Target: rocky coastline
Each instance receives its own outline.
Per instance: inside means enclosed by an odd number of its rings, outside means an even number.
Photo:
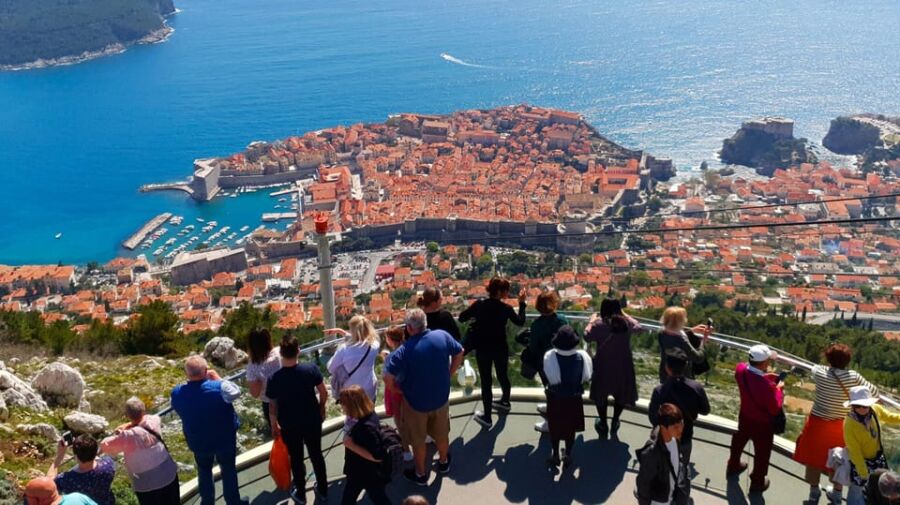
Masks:
[[[790,119],[775,117],[767,117],[744,122],[733,136],[723,141],[723,146],[720,152],[720,158],[723,163],[748,166],[755,169],[759,175],[771,176],[776,169],[803,163],[816,163],[817,156],[810,150],[806,139],[796,139],[793,134],[794,122]]]
[[[0,71],[23,71],[73,65],[99,58],[123,53],[130,47],[136,45],[154,44],[166,42],[176,29],[166,25],[161,28],[152,32],[137,40],[126,44],[120,43],[111,44],[98,51],[85,51],[81,54],[65,56],[57,58],[39,59],[24,64],[6,65],[0,65]]]

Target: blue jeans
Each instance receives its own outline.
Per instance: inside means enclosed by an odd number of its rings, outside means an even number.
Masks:
[[[215,505],[215,492],[212,472],[214,461],[220,466],[224,500],[227,505],[241,505],[241,500],[238,485],[236,467],[236,450],[235,445],[220,449],[216,452],[204,453],[195,452],[194,455],[197,466],[199,489],[201,500],[201,505]]]

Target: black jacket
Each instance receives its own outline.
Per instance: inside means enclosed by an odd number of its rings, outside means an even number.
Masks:
[[[636,483],[635,494],[638,500],[639,505],[648,505],[653,501],[668,503],[671,494],[670,479],[672,471],[678,476],[675,480],[676,489],[671,503],[678,505],[685,505],[689,504],[690,486],[686,464],[684,460],[683,452],[679,451],[679,468],[673,470],[669,452],[659,433],[659,428],[657,427],[652,430],[650,438],[642,448],[635,452],[640,465]]]
[[[506,332],[507,322],[511,322],[517,326],[522,326],[526,321],[525,303],[520,304],[518,312],[501,300],[492,298],[477,300],[459,315],[459,322],[465,322],[474,319],[474,321],[468,330],[465,340],[466,351],[476,350],[490,354],[508,355],[508,345]]]
[[[704,388],[699,382],[682,377],[669,377],[666,382],[656,387],[652,394],[648,411],[649,420],[654,427],[658,424],[657,413],[660,406],[665,403],[671,403],[679,407],[683,414],[685,423],[682,441],[692,441],[694,423],[699,415],[708,415],[710,411],[710,405]]]

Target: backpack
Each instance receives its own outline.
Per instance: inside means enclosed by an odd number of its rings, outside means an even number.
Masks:
[[[395,476],[399,476],[402,472],[404,467],[403,454],[404,450],[398,430],[395,427],[381,423],[379,429],[381,444],[384,456],[381,462],[380,476],[387,482],[392,481]]]

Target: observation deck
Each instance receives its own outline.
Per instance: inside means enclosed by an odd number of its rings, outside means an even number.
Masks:
[[[593,405],[586,402],[586,430],[576,438],[573,467],[559,474],[550,473],[545,462],[550,452],[549,439],[534,430],[533,425],[542,419],[536,412],[537,403],[546,401],[541,388],[513,388],[512,410],[508,415],[495,417],[493,429],[486,430],[472,420],[473,411],[480,408],[480,394],[454,393],[451,397],[451,438],[452,468],[446,476],[432,472],[428,487],[419,487],[399,477],[388,486],[388,494],[395,504],[410,494],[422,494],[433,504],[466,505],[477,503],[584,504],[613,503],[636,503],[633,493],[637,467],[634,453],[647,439],[651,427],[646,415],[647,400],[640,400],[636,409],[624,412],[618,439],[600,441],[592,426],[596,415]],[[809,490],[803,479],[803,467],[790,459],[794,444],[777,436],[769,474],[772,485],[764,495],[748,494],[749,480],[747,471],[737,479],[726,480],[724,470],[729,453],[730,434],[736,427],[736,422],[715,416],[703,416],[696,425],[691,468],[692,496],[696,505],[729,504],[802,503]],[[268,454],[272,443],[267,443],[238,456],[240,494],[250,498],[252,505],[291,504],[288,493],[277,490],[268,472]],[[322,441],[330,481],[329,502],[338,504],[343,491],[342,474],[344,451],[341,441],[343,417],[326,420]],[[182,501],[187,504],[199,504],[195,480],[182,485]],[[310,481],[307,494],[308,504],[316,503]],[[752,443],[744,459],[752,465]],[[221,490],[217,486],[217,502],[222,503]],[[371,503],[365,498],[359,503]]]
[[[543,389],[537,387],[513,388],[511,413],[497,416],[490,431],[472,421],[474,411],[481,408],[480,388],[473,391],[454,391],[450,399],[452,468],[448,474],[440,475],[432,470],[428,486],[420,487],[399,477],[388,485],[388,496],[398,505],[407,495],[424,495],[432,504],[463,505],[505,503],[544,505],[597,504],[601,503],[626,504],[637,503],[633,493],[638,468],[634,452],[647,441],[651,428],[647,415],[648,399],[640,399],[635,408],[624,411],[618,438],[601,441],[592,426],[597,415],[592,402],[585,396],[585,431],[577,436],[571,468],[561,473],[552,473],[545,464],[550,452],[549,438],[535,431],[533,425],[543,419],[536,411],[537,404],[546,401]],[[725,467],[729,457],[731,436],[737,428],[737,421],[711,414],[700,417],[695,425],[690,471],[693,501],[696,505],[729,504],[802,504],[808,495],[809,488],[803,478],[805,468],[791,459],[795,442],[776,436],[768,476],[772,486],[763,494],[749,493],[749,473],[752,468],[753,443],[747,445],[743,459],[749,466],[748,471],[736,478],[726,480]],[[250,498],[252,505],[293,504],[287,493],[277,490],[268,472],[268,459],[271,441],[239,454],[237,462],[241,495]],[[328,503],[339,503],[343,492],[343,470],[344,450],[342,440],[343,416],[325,421],[322,441],[330,483]],[[726,348],[744,351],[757,342],[728,335],[714,334],[711,340]],[[182,502],[187,505],[200,504],[195,479],[181,485]],[[793,367],[809,370],[813,364],[786,353],[780,353],[780,362]],[[300,350],[308,354],[335,346],[339,339],[322,339]],[[321,503],[312,494],[312,466],[308,463],[307,504]],[[217,502],[224,503],[216,469]],[[882,396],[882,401],[893,408],[899,406],[893,398]],[[659,329],[653,322],[641,320],[646,329]],[[571,321],[586,317],[566,314]],[[360,503],[372,503],[363,494]],[[383,406],[376,411],[383,416]]]

